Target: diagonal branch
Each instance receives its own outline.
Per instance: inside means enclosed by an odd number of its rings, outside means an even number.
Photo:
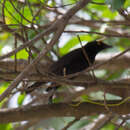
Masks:
[[[52,49],[53,45],[57,42],[61,35],[64,30],[64,29],[68,22],[71,17],[78,11],[91,1],[92,0],[82,0],[80,1],[65,14],[63,16],[61,19],[57,20],[55,24],[54,23],[55,27],[56,29],[57,27],[57,31],[54,35],[51,41],[50,42],[41,52],[32,62],[32,63],[27,66],[23,71],[24,72],[21,72],[11,84],[2,94],[1,96],[0,94],[0,101],[1,101],[7,96],[8,96],[13,89],[16,88],[16,87],[19,83],[29,72],[33,66],[39,62],[41,58],[42,58],[46,55],[48,51]],[[43,31],[40,35],[35,37],[35,39],[33,39],[33,42],[39,40],[39,37],[41,36],[45,33]],[[26,43],[29,44],[30,44],[30,42]]]

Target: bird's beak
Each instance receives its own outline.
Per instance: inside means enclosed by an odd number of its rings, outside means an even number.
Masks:
[[[102,42],[102,41],[97,40],[97,44],[100,45],[104,46],[104,48],[112,48],[112,46]]]
[[[110,45],[105,44],[105,48],[112,48],[112,46]]]

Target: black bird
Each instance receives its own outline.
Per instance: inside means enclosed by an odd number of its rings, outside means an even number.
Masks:
[[[75,72],[80,72],[84,70],[94,63],[96,55],[97,55],[97,53],[105,49],[110,48],[111,48],[111,46],[104,43],[100,41],[101,42],[97,41],[93,41],[88,43],[82,48],[79,48],[72,51],[62,57],[56,62],[51,65],[49,69],[50,72],[56,75],[61,76],[72,74],[77,73]],[[38,82],[34,83],[32,86],[28,87],[31,88],[27,90],[27,93],[33,90],[33,88],[35,88],[42,85],[42,84],[46,82]],[[46,89],[49,90],[53,88],[51,88]],[[84,49],[85,53],[83,51]],[[87,57],[85,56],[87,55]],[[86,58],[88,57],[88,59]],[[56,86],[55,88],[57,88]],[[86,55],[85,54],[86,52]]]
[[[98,52],[102,51],[103,49],[110,48],[111,46],[106,44],[102,42],[101,42],[94,41],[90,42],[86,45],[82,48],[77,48],[79,49],[74,50],[60,58],[59,60],[50,66],[50,71],[55,74],[61,76],[63,76],[65,72],[65,75],[71,74],[75,74],[74,73],[83,71],[85,69],[90,66],[90,64],[93,64],[95,60],[95,58]],[[87,58],[83,52],[83,48],[84,48],[85,52],[87,54]],[[88,56],[88,61],[87,59]],[[89,62],[90,60],[90,63]]]

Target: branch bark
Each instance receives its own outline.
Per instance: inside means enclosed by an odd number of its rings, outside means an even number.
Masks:
[[[16,122],[21,121],[37,119],[45,119],[55,117],[61,117],[65,116],[69,117],[70,116],[74,116],[77,118],[84,116],[87,116],[97,114],[105,113],[109,112],[105,109],[105,107],[93,104],[87,103],[81,103],[81,104],[77,106],[73,106],[72,103],[57,103],[59,104],[41,105],[30,106],[24,107],[24,106],[19,108],[15,108],[7,109],[0,110],[0,123]],[[130,103],[126,103],[119,106],[109,107],[110,111],[123,115],[128,114],[130,113]]]
[[[116,71],[115,70],[117,71],[123,69],[129,69],[130,67],[130,62],[127,61],[130,61],[130,53],[127,53],[118,58],[110,62],[108,63],[110,64],[105,64],[96,69],[104,69],[114,71],[112,70]],[[14,71],[15,62],[12,60],[7,60],[5,61],[0,61],[0,67],[3,71],[3,69],[7,71]],[[114,53],[112,54],[98,54],[98,55],[96,59],[95,64],[97,64],[105,62],[111,58],[112,57],[116,55],[118,55]],[[17,71],[19,72],[23,71],[23,70],[28,64],[28,62],[29,61],[25,60],[19,59],[21,60],[17,60]],[[49,65],[49,63],[46,63],[46,60],[45,62],[40,64],[45,67],[42,68],[46,67],[44,68],[47,69]],[[32,68],[31,72],[34,73],[32,72],[36,72],[36,67],[35,67],[33,68]],[[40,68],[39,71],[41,71]]]

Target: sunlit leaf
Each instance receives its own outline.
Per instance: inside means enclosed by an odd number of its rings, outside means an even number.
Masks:
[[[21,94],[18,96],[17,103],[20,107],[22,105],[26,95],[25,94]]]
[[[111,123],[108,123],[107,126],[106,124],[104,128],[101,128],[101,130],[115,130],[115,125]]]
[[[126,0],[125,4],[124,5],[125,8],[129,7],[130,9],[130,0]]]
[[[9,34],[10,33],[1,33],[0,36],[0,40],[6,40],[8,38]]]
[[[31,24],[32,23],[28,22],[32,20],[32,15],[30,11],[30,8],[26,6],[23,8],[17,8],[17,3],[13,1],[12,2],[11,4],[9,1],[6,1],[5,4],[5,8],[4,12],[5,12],[6,23],[9,24],[20,24],[21,23],[25,25],[27,24]]]
[[[19,20],[17,20],[21,17],[20,16],[13,7],[9,1],[6,1],[5,3],[5,7],[4,11],[7,25],[8,24],[14,24],[18,23]],[[15,7],[15,3],[13,1],[13,3]]]
[[[31,15],[30,8],[26,6],[26,7],[24,7],[24,9],[21,9],[20,13],[25,17],[25,19],[23,17],[22,22],[23,24],[26,25],[26,24],[32,24],[30,23],[32,21],[32,18],[33,18],[31,13]],[[30,21],[30,22],[29,21]],[[34,21],[33,22],[34,22]]]
[[[20,51],[16,54],[17,59],[27,59],[28,58],[28,54],[26,50],[25,49]],[[13,58],[14,60],[14,56],[10,56]]]
[[[1,94],[5,91],[9,84],[7,83],[3,83],[0,87],[0,94]]]
[[[112,12],[107,8],[106,10],[102,12],[102,17],[109,18],[109,19],[113,19],[119,14],[116,12]]]
[[[90,96],[84,95],[81,96],[82,101],[84,101],[84,102],[88,101],[89,97]]]
[[[0,124],[0,130],[13,130],[12,124],[10,123],[8,124]]]
[[[108,8],[107,5],[102,5],[94,4],[90,4],[89,3],[88,8],[92,10],[92,12],[96,11],[96,10],[100,11],[104,11]],[[100,3],[100,2],[95,1],[95,2]],[[98,13],[98,12],[97,11],[97,13]]]
[[[9,84],[10,83],[3,83],[2,85],[1,83],[0,90],[0,94],[2,94],[7,88]],[[0,108],[4,102],[4,99],[1,103],[0,101]]]

